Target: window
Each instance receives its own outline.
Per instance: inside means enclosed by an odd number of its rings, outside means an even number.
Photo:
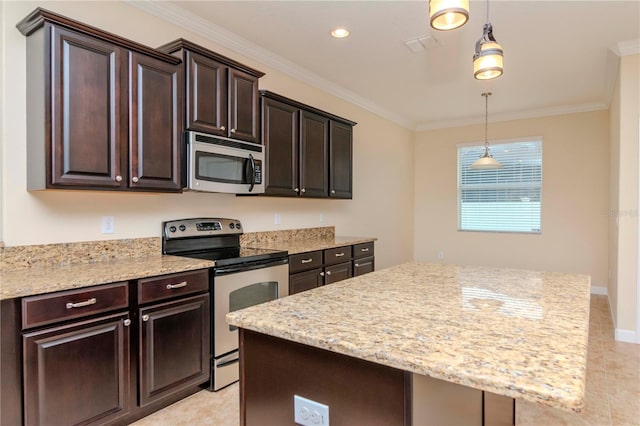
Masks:
[[[513,141],[490,145],[490,154],[503,165],[503,169],[489,170],[474,170],[470,168],[471,164],[483,154],[484,145],[458,146],[458,188],[459,210],[459,230],[468,231],[483,231],[541,233],[540,213],[541,209],[542,161],[542,142],[540,138],[529,140]]]

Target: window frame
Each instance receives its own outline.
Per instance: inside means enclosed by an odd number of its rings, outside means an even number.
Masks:
[[[484,148],[484,141],[465,142],[456,144],[456,154],[457,204],[457,232],[485,233],[508,234],[537,235],[542,235],[543,223],[543,195],[544,143],[543,136],[531,136],[529,137],[524,137],[494,140],[489,142],[490,153],[497,146],[507,144],[526,142],[540,142],[540,157],[541,161],[540,180],[540,226],[538,231],[497,230],[486,230],[462,229],[462,211],[461,180],[460,149],[463,148],[475,147]]]

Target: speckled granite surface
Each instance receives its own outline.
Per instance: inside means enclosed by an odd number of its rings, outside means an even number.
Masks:
[[[282,250],[288,251],[290,254],[294,254],[326,249],[368,242],[376,241],[378,238],[368,237],[335,237],[335,227],[319,227],[317,228],[308,228],[248,233],[241,236],[241,245],[247,247],[256,247],[265,249]]]
[[[585,383],[589,314],[590,276],[503,269],[419,263],[407,263],[228,314],[227,319],[230,324],[270,335],[471,387],[564,409],[580,411],[583,406]]]
[[[4,271],[0,272],[0,300],[84,287],[101,284],[121,281],[211,267],[214,262],[203,260],[169,256],[162,256],[158,252],[152,256],[123,259],[116,259],[91,263],[76,263],[67,265],[27,268]]]

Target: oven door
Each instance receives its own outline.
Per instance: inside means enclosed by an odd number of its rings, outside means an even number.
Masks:
[[[232,146],[224,146],[212,143],[206,143],[194,141],[189,141],[188,178],[188,188],[197,191],[242,194],[255,194],[264,193],[263,173],[264,155],[261,145],[249,144],[251,149],[243,149],[244,143],[233,141],[220,140]]]
[[[214,276],[213,295],[214,299],[213,326],[212,375],[210,390],[216,391],[239,380],[239,372],[238,333],[237,328],[226,323],[226,316],[228,312],[241,309],[288,295],[288,281],[289,275],[288,258],[275,261],[270,261],[266,264],[260,263],[249,265],[233,266],[214,269]]]

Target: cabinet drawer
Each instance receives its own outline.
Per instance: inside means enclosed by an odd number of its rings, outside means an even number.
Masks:
[[[325,269],[325,284],[331,284],[342,280],[347,279],[352,277],[352,266],[351,261],[327,267]]]
[[[179,273],[148,278],[138,280],[138,303],[142,304],[174,297],[201,292],[208,291],[209,287],[209,270],[198,270],[196,271]]]
[[[310,269],[321,267],[323,265],[322,256],[322,251],[315,251],[292,255],[289,258],[289,267],[290,273],[293,273]]]
[[[356,259],[358,258],[374,256],[374,242],[370,242],[366,243],[358,244],[353,246],[353,258]]]
[[[22,299],[22,328],[24,329],[71,319],[80,318],[99,313],[107,312],[129,307],[128,282],[120,282],[111,284],[53,293],[44,295],[27,297]]]
[[[351,260],[352,256],[352,246],[345,246],[332,249],[328,249],[324,251],[325,260],[324,261],[325,265],[330,265],[347,262]]]
[[[354,260],[353,271],[353,275],[354,277],[358,276],[374,271],[375,267],[375,262],[373,256]]]

